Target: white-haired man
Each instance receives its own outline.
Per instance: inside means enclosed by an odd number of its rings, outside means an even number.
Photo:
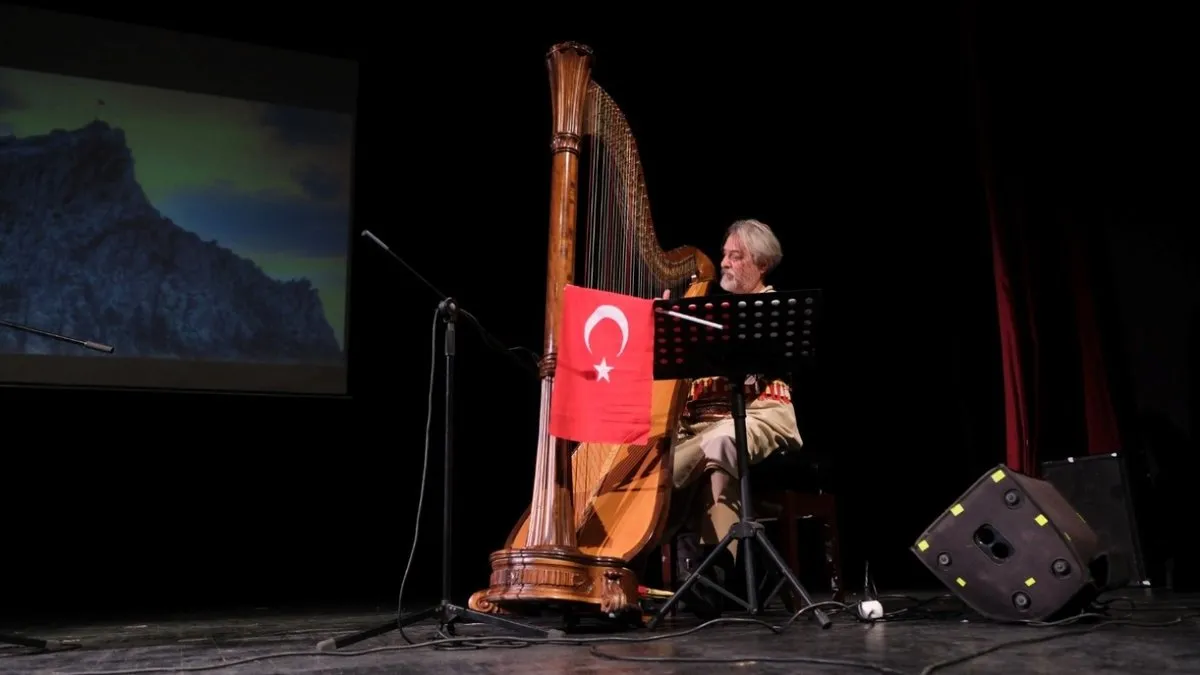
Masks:
[[[673,454],[674,498],[673,519],[682,532],[677,544],[681,573],[694,569],[740,518],[740,501],[738,465],[728,384],[726,378],[705,378],[693,381]],[[751,465],[757,464],[778,449],[802,447],[789,385],[779,377],[761,376],[749,377],[745,383],[747,448]],[[729,293],[742,294],[773,292],[773,288],[765,283],[765,276],[777,267],[782,257],[782,247],[770,228],[758,220],[738,220],[727,229],[722,256],[720,286]],[[728,554],[715,571],[715,580],[722,584],[736,562],[737,541],[728,547]],[[717,599],[709,595],[709,603]]]

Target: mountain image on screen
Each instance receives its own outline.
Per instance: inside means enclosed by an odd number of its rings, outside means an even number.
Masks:
[[[123,130],[98,119],[80,127],[21,137],[0,132],[0,318],[50,331],[113,344],[124,357],[280,363],[342,364],[343,349],[316,287],[306,278],[277,279],[266,274],[258,263],[176,224],[151,203],[136,174],[134,157]],[[98,353],[13,330],[0,330],[0,353],[87,356]]]

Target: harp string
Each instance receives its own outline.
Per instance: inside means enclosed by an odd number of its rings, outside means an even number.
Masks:
[[[581,282],[588,287],[645,298],[660,297],[664,290],[671,290],[673,297],[682,297],[692,279],[677,268],[669,268],[657,257],[662,255],[651,221],[648,195],[643,180],[636,142],[622,112],[602,88],[593,84],[589,88],[584,119],[583,149],[584,159],[580,187],[586,194],[579,209],[583,226],[577,236],[585,249]],[[634,447],[604,444],[576,445],[572,463],[576,523],[581,526],[593,512],[596,496],[603,490],[620,489],[615,483],[641,462],[650,446]],[[675,274],[673,279],[655,273],[655,262],[658,269]],[[622,455],[622,446],[629,450]]]
[[[581,238],[586,251],[582,273],[583,284],[589,287],[646,298],[657,297],[668,289],[678,298],[691,282],[686,275],[666,280],[654,272],[655,257],[661,254],[650,220],[649,201],[645,185],[641,178],[641,167],[635,140],[622,112],[602,89],[594,85],[589,88],[583,138],[587,179],[581,187],[587,193],[581,215],[583,223]]]

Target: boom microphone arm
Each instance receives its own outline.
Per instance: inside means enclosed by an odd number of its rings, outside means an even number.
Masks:
[[[54,333],[40,329],[0,319],[0,326],[23,332],[32,334],[63,342],[77,345],[84,348],[109,354],[114,353],[114,347],[104,344],[88,340],[84,340]]]
[[[521,347],[508,348],[483,327],[480,321],[467,310],[458,305],[456,301],[447,296],[418,272],[378,237],[368,230],[362,230],[361,235],[368,239],[407,269],[410,273],[426,285],[441,301],[439,308],[445,316],[452,316],[456,313],[466,317],[474,324],[485,344],[508,357],[519,367],[536,377],[540,377],[538,367],[533,363],[527,362],[517,358],[515,351],[519,350],[529,353],[536,361],[541,358],[530,349]]]

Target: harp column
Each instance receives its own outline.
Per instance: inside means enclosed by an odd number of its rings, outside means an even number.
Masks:
[[[551,198],[548,247],[545,328],[542,369],[540,436],[533,497],[526,543],[528,548],[576,549],[576,539],[569,443],[549,436],[549,408],[555,370],[562,296],[565,285],[573,282],[575,267],[578,183],[584,114],[591,70],[592,50],[580,43],[568,42],[554,46],[547,58],[551,92],[553,131],[551,144],[552,158]]]

